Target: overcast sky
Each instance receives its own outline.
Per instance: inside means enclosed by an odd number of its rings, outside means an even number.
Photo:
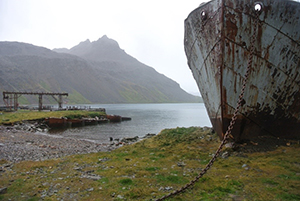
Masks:
[[[104,35],[117,41],[123,50],[143,63],[156,69],[157,71],[178,82],[183,89],[194,94],[199,92],[190,70],[188,67],[183,45],[184,29],[184,20],[192,10],[199,6],[204,0],[80,0],[0,0],[0,41],[16,41],[28,43],[38,46],[42,46],[50,49],[57,48],[70,48],[87,39],[91,41],[96,41]]]

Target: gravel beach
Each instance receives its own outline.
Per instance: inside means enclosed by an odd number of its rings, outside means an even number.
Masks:
[[[41,161],[49,159],[58,158],[69,155],[78,154],[93,153],[113,150],[125,144],[130,144],[139,141],[139,137],[126,138],[116,141],[112,139],[110,144],[104,143],[95,143],[95,142],[83,139],[72,138],[49,134],[41,131],[34,124],[22,124],[24,125],[6,126],[0,126],[0,160],[5,160],[12,163],[22,161]],[[270,136],[266,136],[241,144],[236,144],[235,150],[239,153],[263,151],[268,151],[276,149],[279,146],[289,146],[292,144],[299,144],[299,141],[295,141],[276,138]],[[148,134],[141,139],[154,136],[156,134]]]
[[[48,135],[44,133],[40,132],[32,132],[20,130],[15,129],[14,127],[0,126],[0,160],[6,160],[12,162],[17,162],[26,160],[37,161],[51,159],[75,154],[92,153],[102,151],[109,151],[117,148],[117,146],[108,144],[99,144],[89,141],[81,139],[66,138],[54,135]]]

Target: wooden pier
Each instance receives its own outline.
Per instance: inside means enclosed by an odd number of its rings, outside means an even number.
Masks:
[[[43,101],[42,99],[43,95],[49,95],[53,97],[58,103],[58,108],[61,109],[62,107],[63,99],[62,101],[62,96],[68,96],[68,93],[58,93],[40,92],[12,92],[4,91],[3,94],[3,99],[4,103],[8,109],[9,108],[11,111],[13,107],[16,112],[18,109],[19,104],[18,103],[18,98],[22,95],[38,95],[39,99],[39,111],[41,111],[43,107]],[[57,96],[59,97],[54,97]]]

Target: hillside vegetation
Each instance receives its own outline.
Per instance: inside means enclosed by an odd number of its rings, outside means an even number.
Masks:
[[[123,50],[119,46],[117,42],[105,36],[94,42],[87,40],[70,49],[55,49],[55,51],[25,43],[13,42],[0,42],[0,91],[55,92],[69,92],[68,103],[151,103],[174,102],[199,102],[200,98],[189,94],[180,88],[179,84],[167,77],[159,73],[153,68],[146,65],[129,55]],[[38,103],[38,98],[34,96],[23,95],[20,99],[20,104]],[[54,99],[44,96],[44,103],[55,103]],[[2,92],[0,97],[2,100]]]

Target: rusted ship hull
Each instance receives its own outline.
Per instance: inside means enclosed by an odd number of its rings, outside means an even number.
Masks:
[[[111,122],[121,122],[122,121],[122,117],[118,115],[107,115],[106,118]]]
[[[60,118],[50,117],[52,118],[47,118],[46,117],[45,122],[49,127],[54,128],[60,128],[65,127],[69,124],[67,124],[67,119],[65,118]]]
[[[285,0],[213,0],[201,5],[191,13],[185,21],[185,33],[184,44],[189,66],[197,83],[213,127],[222,139],[232,117],[238,101],[247,66],[248,59],[250,55],[251,37],[255,33],[253,61],[241,108],[238,114],[236,123],[232,131],[232,135],[236,141],[252,139],[262,135],[269,135],[286,138],[300,139],[300,15],[300,6],[298,2]],[[256,16],[254,6],[260,6],[256,34],[254,29]]]

